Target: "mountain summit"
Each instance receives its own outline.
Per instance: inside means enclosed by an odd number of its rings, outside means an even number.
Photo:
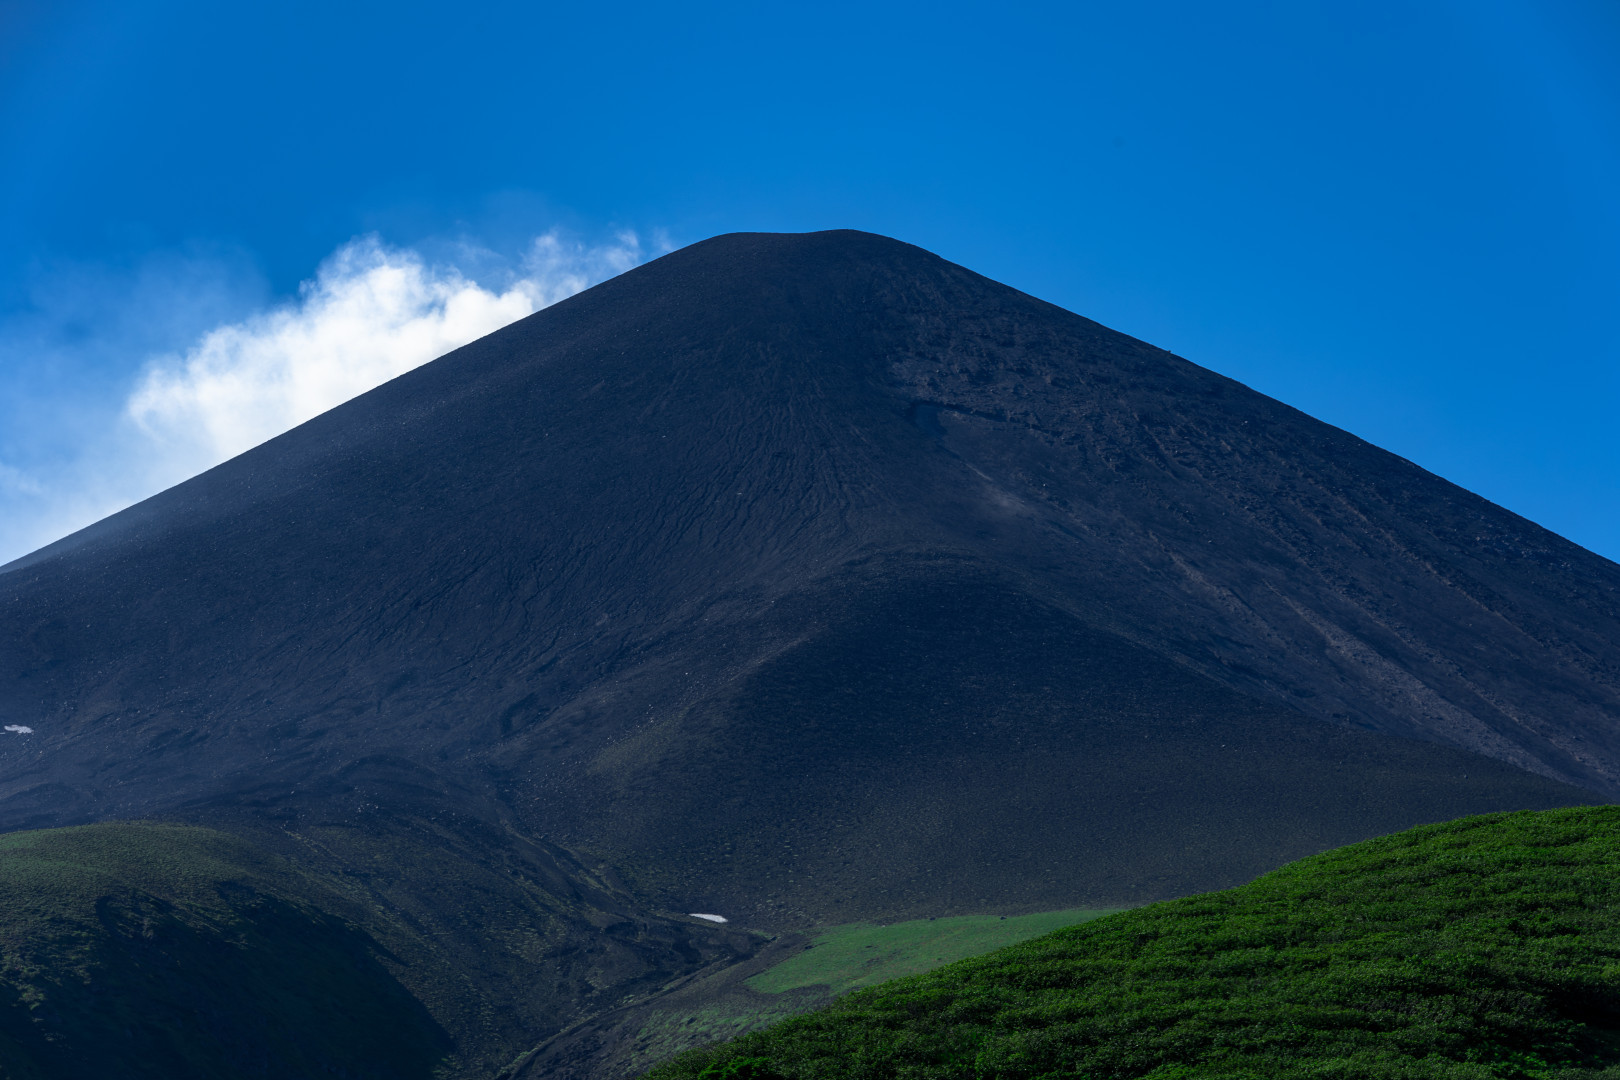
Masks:
[[[723,235],[661,258],[475,342],[91,528],[0,569],[0,717],[34,731],[0,741],[0,820],[10,829],[157,817],[275,838],[453,821],[464,854],[489,837],[541,846],[559,883],[578,871],[655,912],[717,912],[759,928],[1154,899],[1233,884],[1320,849],[1464,813],[1608,800],[1620,791],[1620,567],[1367,443],[1198,366],[892,239],[845,232]]]

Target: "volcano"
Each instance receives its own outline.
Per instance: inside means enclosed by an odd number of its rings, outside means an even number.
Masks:
[[[895,240],[841,232],[718,236],[642,266],[430,363],[179,486],[0,569],[0,719],[32,732],[0,740],[0,824],[15,831],[133,820],[215,829],[311,875],[421,947],[383,965],[437,1018],[459,1074],[477,1075],[595,1012],[820,925],[1136,903],[1238,884],[1292,859],[1404,827],[1486,811],[1608,802],[1620,791],[1620,567],[1382,450],[1194,364]],[[460,984],[455,1004],[422,986]]]

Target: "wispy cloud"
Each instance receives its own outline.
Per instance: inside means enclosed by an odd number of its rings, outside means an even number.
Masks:
[[[640,263],[648,253],[636,235],[624,232],[607,243],[590,244],[549,233],[535,239],[516,263],[464,244],[454,259],[431,261],[413,249],[388,246],[376,237],[357,238],[332,254],[291,300],[211,328],[180,349],[147,357],[107,431],[69,458],[19,465],[0,461],[0,564],[236,455],[414,367]]]
[[[0,463],[0,497],[7,495],[16,495],[32,497],[40,497],[46,494],[45,488],[37,479],[20,469]]]

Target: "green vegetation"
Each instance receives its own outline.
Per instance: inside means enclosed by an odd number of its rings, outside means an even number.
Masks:
[[[1305,859],[1235,889],[1151,905],[847,996],[828,1007],[717,1047],[690,1052],[648,1075],[659,1080],[725,1075],[729,1062],[748,1063],[731,1074],[791,1078],[1107,1078],[1310,1077],[1379,1080],[1518,1078],[1620,1078],[1620,806],[1479,816],[1412,830]]]
[[[623,1021],[623,1037],[614,1052],[598,1047],[594,1060],[603,1065],[600,1075],[623,1075],[641,1071],[690,1048],[733,1038],[830,1003],[836,995],[904,975],[918,973],[1116,911],[1078,909],[1014,917],[976,916],[914,920],[882,926],[855,924],[832,927],[763,970],[752,965],[723,969],[653,1001]]]
[[[682,1050],[738,1036],[805,1011],[806,1005],[774,999],[738,1001],[730,998],[713,1004],[678,1010],[660,1009],[651,1011],[635,1035],[635,1049],[630,1059],[642,1068],[667,1059]]]
[[[375,812],[270,826],[223,810],[210,816],[241,832],[171,823],[111,823],[0,836],[0,1079],[108,1077],[174,1080],[299,1076],[490,1078],[542,1036],[658,992],[687,974],[752,953],[748,934],[649,915],[562,852],[450,812],[419,817]],[[740,1030],[733,1028],[669,1047],[669,1053]],[[778,1000],[773,1019],[806,1007]]]
[[[0,1076],[10,1080],[117,1076],[165,1078],[245,1075],[342,1075],[397,1078],[428,1078],[450,1049],[447,1035],[383,964],[383,952],[371,936],[329,910],[342,902],[286,864],[232,837],[207,829],[173,825],[107,824],[0,836]]]
[[[816,937],[807,949],[746,981],[752,990],[773,994],[813,986],[826,986],[834,995],[937,968],[941,965],[988,952],[1121,910],[1115,909],[1076,909],[1011,917],[969,916],[906,921],[886,926],[859,924],[834,927]]]
[[[765,1059],[732,1059],[725,1062],[709,1066],[700,1074],[701,1080],[780,1080],[779,1076],[772,1071]]]

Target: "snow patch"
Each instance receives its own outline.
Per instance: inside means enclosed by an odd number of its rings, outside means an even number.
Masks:
[[[34,729],[28,726],[22,725],[4,725],[3,731],[24,735],[34,733]],[[722,919],[719,921],[726,921]]]
[[[717,914],[689,913],[691,917],[711,921],[717,923],[727,923],[729,920],[725,917]]]

